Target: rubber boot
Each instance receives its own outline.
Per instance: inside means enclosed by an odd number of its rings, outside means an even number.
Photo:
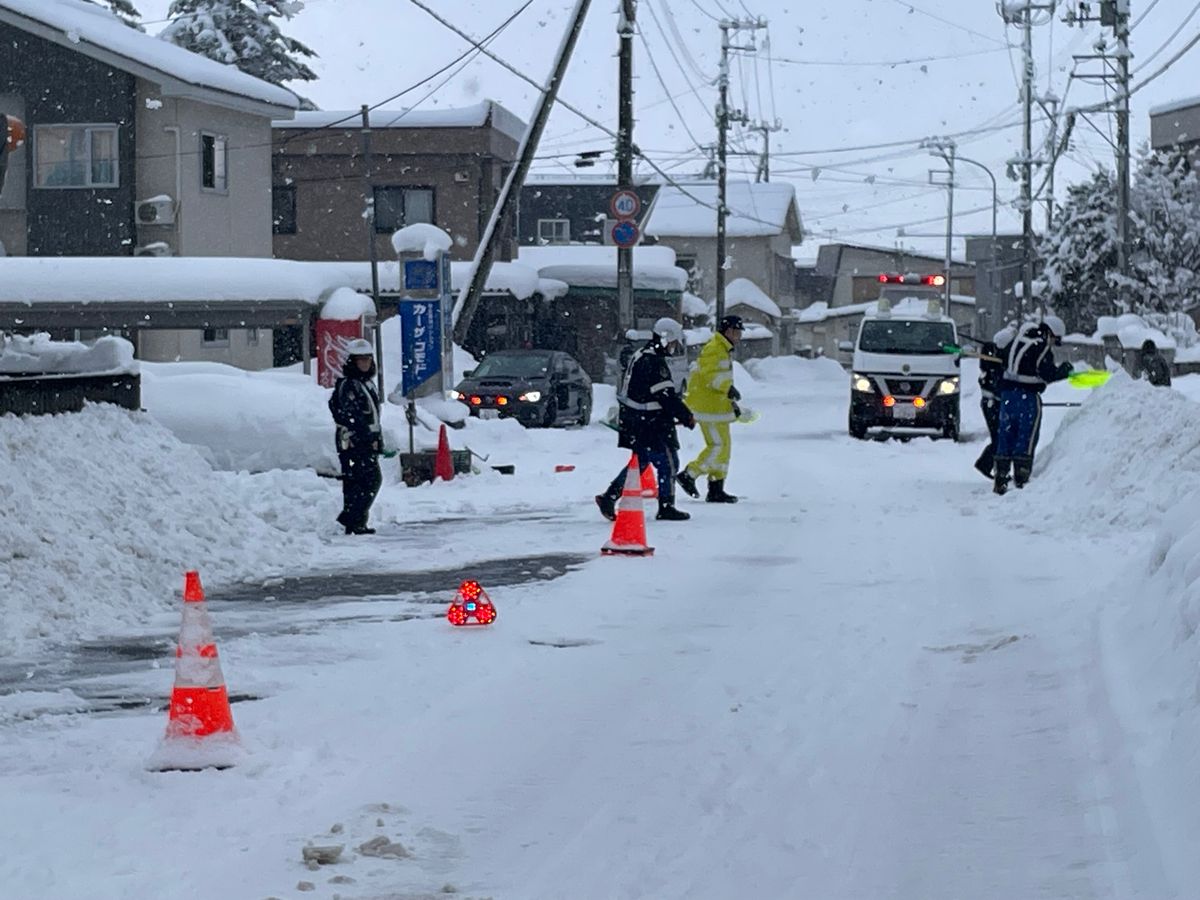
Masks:
[[[690,514],[686,512],[679,510],[670,502],[660,503],[655,519],[659,520],[674,521],[684,521],[690,519]]]
[[[709,478],[708,484],[706,502],[713,503],[734,503],[738,502],[738,497],[725,492],[724,487],[725,479],[713,479]]]
[[[616,500],[607,494],[595,495],[595,501],[602,515],[610,521],[615,521],[616,517]]]
[[[700,495],[697,487],[695,478],[685,469],[676,476],[677,482],[690,497],[698,499]]]
[[[1019,489],[1023,489],[1028,482],[1031,475],[1031,466],[1018,463],[1014,465],[1013,478],[1014,485]]]

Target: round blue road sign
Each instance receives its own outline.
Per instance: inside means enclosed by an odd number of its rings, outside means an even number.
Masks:
[[[639,238],[639,232],[636,222],[625,220],[616,223],[612,229],[612,239],[615,245],[621,248],[628,248],[634,246],[637,242]]]

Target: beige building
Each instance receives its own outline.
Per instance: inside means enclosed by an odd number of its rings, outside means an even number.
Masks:
[[[365,173],[360,112],[300,112],[293,118],[274,123],[274,252],[277,257],[301,260],[366,260],[370,252],[364,214],[368,200],[375,202],[375,249],[379,259],[393,258],[390,235],[407,224],[432,223],[452,236],[452,257],[466,260],[474,255],[525,130],[525,123],[496,102],[485,101],[468,108],[420,111],[374,109],[370,114],[370,173]],[[511,242],[504,243],[498,258],[511,260]]]

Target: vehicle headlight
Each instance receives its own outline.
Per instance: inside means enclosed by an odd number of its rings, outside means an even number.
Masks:
[[[856,373],[852,375],[852,388],[856,391],[869,393],[874,391],[874,385],[869,377]]]
[[[539,402],[542,396],[542,391],[530,391],[520,395],[518,399],[527,402]]]
[[[938,393],[942,395],[947,395],[956,393],[959,389],[959,378],[947,378],[940,382],[938,389]]]

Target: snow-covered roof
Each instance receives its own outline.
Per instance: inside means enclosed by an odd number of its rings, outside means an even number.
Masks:
[[[234,66],[220,63],[128,26],[104,7],[78,0],[0,0],[0,21],[55,42],[86,55],[159,84],[167,95],[188,93],[182,86],[193,86],[277,107],[275,114],[298,108],[300,99],[292,92],[242,72]],[[220,104],[220,97],[206,96],[204,100]]]
[[[692,293],[685,291],[682,297],[682,311],[685,316],[694,317],[701,317],[709,314],[709,308],[707,303],[703,299]]]
[[[802,323],[820,322],[829,319],[855,315],[872,316],[877,315],[878,301],[832,307],[823,301],[814,303],[804,309],[793,311],[793,315]],[[892,305],[892,313],[893,317],[905,315],[924,315],[927,308],[927,300],[922,298],[906,298]],[[965,295],[953,294],[950,301],[955,304],[972,307],[976,306],[976,298]]]
[[[557,245],[541,247],[521,247],[518,251],[518,262],[536,269],[543,277],[561,280],[573,286],[608,288],[617,288],[617,248],[613,246],[593,245]],[[687,287],[688,273],[675,265],[675,254],[672,248],[660,245],[633,248],[633,284],[635,289],[665,291],[682,291]]]
[[[1200,107],[1200,96],[1194,96],[1188,98],[1171,101],[1152,107],[1148,113],[1152,116],[1166,115],[1174,112],[1178,112],[1187,109]]]
[[[727,187],[727,205],[730,211],[726,224],[727,235],[731,237],[769,236],[788,232],[794,244],[801,240],[800,219],[793,185],[786,183],[730,182]],[[716,237],[717,184],[703,183],[679,186],[667,185],[658,192],[645,227],[646,234],[664,237]]]
[[[102,337],[89,346],[78,342],[51,341],[48,334],[42,333],[29,336],[0,336],[0,381],[11,375],[48,373],[63,374],[99,374],[136,373],[138,369],[132,344],[123,338],[112,336]]]
[[[372,129],[405,128],[459,128],[482,127],[490,122],[493,127],[517,141],[523,139],[527,124],[496,101],[485,100],[467,107],[421,110],[412,108],[370,110],[369,121]],[[361,110],[299,111],[294,118],[272,122],[274,128],[314,129],[340,127],[350,130],[359,128],[361,121]]]
[[[318,262],[255,258],[195,257],[10,257],[3,261],[4,277],[0,279],[0,303],[31,305],[39,303],[77,303],[90,304],[140,302],[208,303],[256,301],[300,301],[314,306],[325,301],[331,291],[343,286],[365,291],[371,288],[370,264],[366,262]],[[501,292],[508,291],[521,300],[537,292],[558,297],[568,289],[566,284],[541,278],[536,271],[520,264],[499,262],[493,265],[485,290]],[[392,261],[379,264],[379,277],[382,288],[392,294],[399,288],[399,263]],[[470,264],[458,261],[451,266],[453,287],[465,285]]]
[[[745,278],[739,278],[730,282],[726,287],[726,308],[738,305],[745,305],[776,318],[783,316],[780,307],[753,282]]]

